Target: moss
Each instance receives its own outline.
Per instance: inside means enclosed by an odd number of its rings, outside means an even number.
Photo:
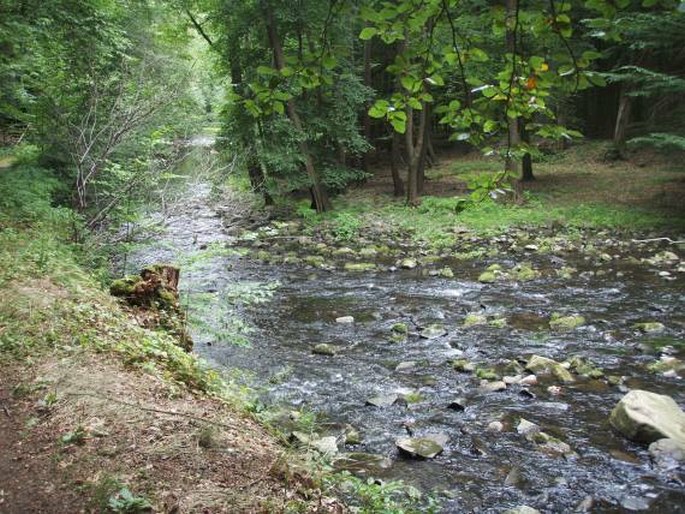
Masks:
[[[121,297],[126,296],[133,294],[136,285],[141,281],[141,276],[130,275],[120,279],[114,280],[110,286],[110,292],[112,295]]]
[[[481,379],[490,381],[499,380],[500,378],[499,374],[495,370],[491,368],[477,368],[475,373],[477,377]]]
[[[349,262],[344,264],[345,271],[356,272],[360,272],[373,271],[376,269],[376,265],[372,263],[353,263]]]
[[[469,313],[465,318],[463,325],[465,327],[469,327],[479,325],[483,325],[487,323],[487,319],[485,315],[477,313]]]
[[[391,330],[393,333],[406,335],[408,332],[408,327],[406,323],[403,323],[399,322],[392,325]]]
[[[482,283],[492,283],[496,282],[497,278],[497,276],[494,272],[488,271],[481,273],[478,278],[478,281]]]

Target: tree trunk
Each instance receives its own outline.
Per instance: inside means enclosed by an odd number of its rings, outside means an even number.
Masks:
[[[319,213],[331,210],[332,207],[326,190],[321,182],[315,166],[313,157],[306,140],[302,140],[299,144],[300,150],[305,161],[305,169],[308,177],[311,183],[311,192],[316,209]],[[265,17],[267,25],[267,33],[273,54],[275,67],[280,71],[285,67],[285,61],[282,47],[277,32],[272,10],[269,2],[264,2]],[[296,107],[294,100],[290,99],[286,104],[286,112],[293,125],[298,132],[304,133],[304,127]]]
[[[371,56],[372,54],[372,40],[367,40],[364,42],[363,53],[363,67],[364,71],[363,76],[365,86],[372,88]],[[362,122],[364,138],[369,143],[371,139],[371,118],[368,113],[369,105],[366,105],[362,115]],[[367,150],[363,156],[362,167],[365,172],[369,172],[370,165],[369,161],[370,157],[370,150]]]
[[[632,107],[632,97],[628,96],[626,88],[622,88],[619,101],[619,105],[615,125],[613,140],[614,147],[619,158],[625,158],[626,142],[626,137],[627,129],[630,118]]]
[[[526,152],[522,159],[522,169],[521,182],[529,182],[535,180],[535,177],[533,173],[532,157],[530,152]],[[520,133],[521,141],[526,144],[530,144],[530,133],[526,130],[525,125],[521,119],[520,129]]]
[[[403,182],[399,172],[401,156],[401,145],[400,134],[399,134],[393,130],[392,137],[391,162],[391,171],[393,183],[394,197],[403,197],[405,193],[404,183]]]
[[[408,164],[407,185],[407,205],[414,207],[420,205],[419,176],[420,163],[424,145],[424,137],[427,117],[426,114],[426,106],[423,102],[423,109],[420,110],[418,131],[415,137],[414,132],[414,113],[412,107],[407,107],[407,121],[405,135],[407,150]]]

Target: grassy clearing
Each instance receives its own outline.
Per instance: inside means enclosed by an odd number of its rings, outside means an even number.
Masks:
[[[380,172],[374,181],[336,200],[336,211],[322,219],[339,227],[349,225],[348,218],[354,216],[360,226],[388,225],[392,229],[435,247],[449,246],[455,242],[454,233],[466,229],[484,235],[494,235],[515,227],[534,229],[538,227],[555,227],[562,230],[579,228],[646,231],[652,230],[671,231],[685,231],[685,211],[682,200],[685,195],[685,166],[682,159],[644,152],[635,155],[629,161],[607,162],[603,159],[606,145],[599,143],[586,143],[562,153],[545,157],[545,161],[534,164],[537,181],[525,185],[523,204],[485,202],[457,214],[455,208],[459,197],[469,181],[482,174],[497,171],[498,163],[490,159],[471,156],[447,159],[427,172],[427,193],[420,207],[407,210],[402,199],[393,199],[387,192],[391,187],[390,179]]]

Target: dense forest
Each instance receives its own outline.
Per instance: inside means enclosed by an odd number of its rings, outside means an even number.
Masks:
[[[669,0],[0,0],[0,511],[10,514],[91,512],[404,514],[423,513],[685,512],[685,310],[685,2]]]
[[[136,191],[160,180],[173,153],[173,141],[191,134],[209,121],[220,122],[220,147],[229,159],[235,159],[267,203],[288,192],[309,189],[317,212],[332,209],[330,197],[371,176],[374,162],[388,162],[392,169],[392,190],[413,206],[420,204],[426,170],[444,149],[474,149],[500,158],[503,170],[479,184],[476,189],[495,190],[514,179],[534,180],[533,164],[545,150],[586,137],[614,139],[609,157],[622,159],[629,144],[683,149],[682,111],[685,16],[678,1],[505,2],[495,5],[478,1],[326,2],[107,2],[38,2],[6,0],[2,6],[0,125],[4,142],[33,142],[44,160],[59,171],[69,201],[92,229]]]

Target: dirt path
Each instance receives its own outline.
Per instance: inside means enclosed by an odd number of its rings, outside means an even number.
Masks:
[[[27,428],[27,422],[31,417],[32,407],[26,399],[18,398],[13,392],[22,381],[18,375],[19,369],[4,369],[0,380],[0,513],[5,514],[46,513],[74,513],[82,511],[80,500],[74,487],[60,479],[56,464],[51,458],[49,451],[52,442],[47,439],[47,433],[39,430],[33,431]]]
[[[124,488],[139,502],[149,502],[151,511],[173,513],[233,513],[282,512],[290,506],[301,504],[307,512],[337,512],[337,507],[314,490],[308,493],[318,497],[318,501],[305,500],[308,478],[305,474],[297,476],[287,464],[282,449],[264,429],[215,400],[193,395],[180,388],[147,374],[126,369],[105,357],[85,354],[59,359],[49,358],[32,368],[31,374],[16,367],[3,374],[0,389],[0,514],[102,512],[110,502],[122,501]]]

